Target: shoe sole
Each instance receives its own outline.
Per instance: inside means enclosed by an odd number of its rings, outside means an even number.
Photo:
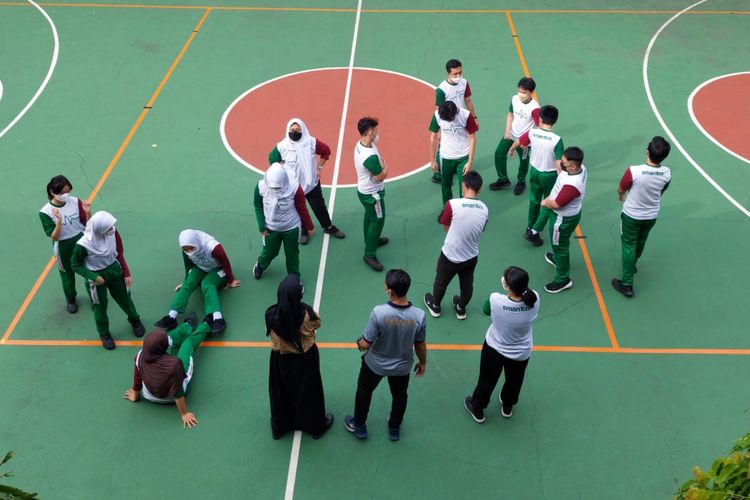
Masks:
[[[476,423],[481,424],[485,422],[485,418],[480,419],[474,415],[474,414],[470,409],[467,404],[465,399],[464,403],[464,407],[471,416]]]
[[[566,285],[556,290],[549,290],[545,285],[545,291],[549,293],[554,294],[559,293],[572,287],[573,283],[571,279]]]
[[[634,293],[631,288],[631,291],[624,290],[621,285],[616,285],[615,282],[616,278],[612,280],[612,287],[623,295],[628,298],[632,298],[634,295]]]
[[[548,259],[548,257],[546,253],[544,257],[546,262],[555,268],[556,268],[556,265],[553,260]]]
[[[498,399],[500,404],[500,412],[502,417],[507,419],[511,418],[513,413],[511,409],[511,412],[508,414],[504,413],[502,400],[500,397],[500,395],[498,395]]]
[[[253,266],[253,268],[252,270],[254,278],[258,280],[261,279],[263,272],[259,267],[257,263]],[[259,272],[257,271],[256,270],[256,269],[260,271]]]
[[[362,440],[367,438],[369,436],[366,434],[363,436],[357,435],[356,430],[352,428],[350,428],[346,423],[345,425],[345,429],[349,432],[353,434],[357,439],[361,439]]]
[[[426,299],[423,298],[423,301],[428,310],[432,317],[437,318],[441,316],[441,312],[437,312],[437,313],[432,310],[428,304]]]
[[[465,311],[462,315],[457,309],[456,306],[456,302],[454,299],[452,302],[457,319],[462,320],[466,319],[466,316],[467,318]]]

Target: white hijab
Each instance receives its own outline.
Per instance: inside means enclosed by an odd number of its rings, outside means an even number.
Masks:
[[[264,215],[267,221],[271,221],[275,220],[276,211],[280,200],[288,198],[293,198],[299,185],[291,176],[292,174],[286,170],[278,163],[273,163],[264,174],[264,179],[259,182],[259,191],[263,199],[263,205]]]
[[[186,229],[181,232],[178,239],[180,247],[191,246],[196,249],[192,254],[186,254],[193,263],[204,271],[209,271],[217,267],[217,263],[211,253],[219,243],[214,237],[202,231],[190,229]]]
[[[87,222],[84,233],[77,243],[85,248],[89,254],[87,261],[94,262],[99,266],[104,266],[94,270],[100,270],[112,264],[117,259],[116,240],[114,226],[117,221],[109,212],[103,211],[97,211]],[[110,234],[106,234],[110,229],[114,230]]]
[[[289,167],[293,170],[294,176],[302,186],[306,193],[317,184],[317,178],[316,171],[317,165],[315,158],[316,139],[310,135],[307,127],[303,120],[295,117],[288,121],[284,134],[284,139],[277,144],[277,148],[285,162],[284,167]],[[297,141],[292,141],[288,134],[291,126],[296,123],[301,129],[302,137]]]

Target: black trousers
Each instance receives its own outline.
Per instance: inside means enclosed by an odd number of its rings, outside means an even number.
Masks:
[[[322,228],[325,229],[331,226],[332,224],[329,213],[326,206],[321,187],[320,181],[318,181],[317,185],[308,193],[305,196],[307,200]],[[303,225],[301,230],[302,234],[307,234],[307,230]]]
[[[362,360],[355,399],[355,408],[354,417],[356,425],[364,425],[366,422],[371,402],[372,394],[379,384],[383,377],[372,371],[363,359]],[[406,410],[408,396],[407,392],[410,376],[410,374],[398,376],[387,376],[392,398],[392,404],[388,426],[394,428],[400,427]]]
[[[473,288],[474,270],[478,261],[478,256],[461,263],[452,263],[441,251],[436,268],[436,275],[433,286],[433,299],[435,304],[439,306],[445,294],[448,286],[457,273],[459,279],[460,293],[460,298],[459,303],[462,308],[466,307],[471,299],[473,294]]]
[[[505,407],[512,407],[517,403],[524,378],[526,368],[530,358],[522,361],[510,359],[501,354],[484,342],[481,353],[480,370],[478,382],[472,396],[472,402],[474,406],[483,410],[489,405],[491,396],[502,372],[505,368],[505,382],[501,390],[500,396]]]

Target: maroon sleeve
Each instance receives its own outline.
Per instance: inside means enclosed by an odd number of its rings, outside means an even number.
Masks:
[[[85,226],[87,222],[87,219],[85,211],[83,207],[83,203],[79,198],[78,201],[79,221]]]
[[[540,108],[537,108],[532,111],[532,118],[534,122],[535,125],[538,126],[540,125]]]
[[[131,388],[135,391],[142,391],[142,379],[139,370],[137,366],[136,361],[138,357],[138,354],[135,355],[134,362],[133,387]]]
[[[316,138],[315,154],[319,156],[324,160],[329,160],[331,152],[330,148],[328,145]]]
[[[472,93],[471,92],[470,86],[467,80],[466,88],[464,96],[467,97],[471,97]]]
[[[122,241],[119,233],[115,228],[115,233],[117,256],[117,260],[120,264],[123,270],[125,277],[130,277],[130,272],[124,257],[124,253]]]
[[[528,131],[522,135],[519,139],[520,144],[525,147],[530,145],[529,131]]]
[[[302,220],[302,223],[308,231],[314,230],[314,226],[307,209],[305,195],[300,185],[295,195],[295,206],[299,215]]]
[[[557,196],[555,201],[560,208],[565,206],[574,199],[580,196],[580,192],[574,187],[570,185],[565,185]]]
[[[220,243],[213,250],[211,254],[219,263],[222,268],[226,274],[227,282],[230,283],[234,281],[234,277],[229,259]]]
[[[448,226],[451,224],[453,215],[451,205],[449,200],[446,204],[444,209],[440,217],[439,222],[440,224]]]
[[[633,181],[630,167],[625,172],[620,181],[619,186],[619,191],[624,192],[629,191],[632,186]]]
[[[470,115],[467,121],[466,127],[468,134],[472,134],[476,133],[479,129],[478,123],[476,121],[473,116]]]

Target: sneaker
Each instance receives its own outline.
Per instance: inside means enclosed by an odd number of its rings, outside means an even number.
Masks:
[[[252,269],[253,275],[255,279],[260,279],[263,273],[263,269],[259,266],[258,262],[256,262]]]
[[[112,334],[106,333],[100,337],[101,342],[103,347],[107,350],[111,350],[115,349],[116,345],[114,340],[111,335]]]
[[[432,182],[437,184],[441,184],[442,181],[441,174],[437,173],[434,173],[431,179]]]
[[[389,424],[388,429],[388,438],[389,440],[394,442],[399,441],[400,437],[400,427],[391,427]]]
[[[366,424],[358,427],[355,423],[354,417],[348,414],[345,418],[345,429],[350,432],[354,434],[358,439],[363,439],[367,438],[368,434]]]
[[[213,328],[214,321],[212,313],[208,313],[203,319],[202,322],[206,323],[210,328]]]
[[[634,296],[634,292],[632,286],[622,284],[621,279],[613,278],[611,282],[614,289],[621,293],[625,296],[629,298]]]
[[[572,281],[569,277],[565,282],[559,283],[553,281],[545,285],[544,288],[546,292],[555,294],[570,288],[574,285]]]
[[[196,328],[197,324],[197,318],[196,313],[192,312],[184,319],[184,323],[187,323],[191,328],[193,330]]]
[[[513,192],[515,196],[521,195],[524,191],[526,186],[526,182],[518,182],[515,187]]]
[[[546,252],[544,256],[546,262],[556,268],[556,265],[554,259],[554,254],[551,252]]]
[[[530,242],[535,246],[543,246],[543,240],[538,233],[533,233],[531,229],[527,227],[527,229],[523,236],[526,240]]]
[[[490,184],[489,186],[491,190],[500,190],[505,188],[511,185],[511,182],[508,180],[502,180],[498,179],[498,180]]]
[[[441,316],[441,306],[434,304],[434,299],[432,293],[425,293],[424,298],[424,303],[433,317],[437,318]]]
[[[317,434],[313,434],[312,437],[317,440],[321,437],[330,429],[334,422],[334,415],[331,413],[327,413],[324,418],[324,425],[322,430]]]
[[[302,245],[307,245],[309,241],[309,233],[305,232],[306,233],[300,233],[299,240],[299,244]]]
[[[168,314],[155,323],[155,326],[161,328],[165,330],[171,330],[177,327],[177,321],[175,318],[171,318]]]
[[[466,319],[466,312],[465,308],[460,306],[460,296],[456,295],[452,297],[452,303],[455,310],[456,315],[457,319],[462,320]]]
[[[384,270],[384,266],[379,261],[376,257],[363,256],[363,261],[374,270],[379,272]]]
[[[499,396],[499,401],[501,408],[501,413],[502,417],[507,418],[511,418],[512,416],[512,406],[508,406],[504,405],[502,400]]]
[[[377,246],[380,247],[386,245],[389,243],[389,238],[387,237],[381,237],[378,239]]]
[[[78,311],[78,307],[77,303],[75,299],[71,299],[73,300],[67,302],[66,305],[66,311],[69,313],[73,314],[77,312]]]
[[[328,234],[338,239],[342,239],[345,238],[345,233],[338,228],[334,225],[331,225],[328,229],[324,229],[324,233]]]
[[[139,338],[142,337],[145,333],[145,328],[141,321],[140,320],[136,320],[132,322],[131,323],[134,335]]]
[[[222,318],[221,318],[213,320],[212,326],[211,324],[211,334],[214,335],[221,333],[226,329],[226,321]],[[213,319],[213,315],[212,318]]]
[[[473,403],[472,396],[467,396],[464,400],[464,407],[470,414],[474,420],[476,422],[480,424],[485,422],[485,418],[483,410],[476,408]]]

